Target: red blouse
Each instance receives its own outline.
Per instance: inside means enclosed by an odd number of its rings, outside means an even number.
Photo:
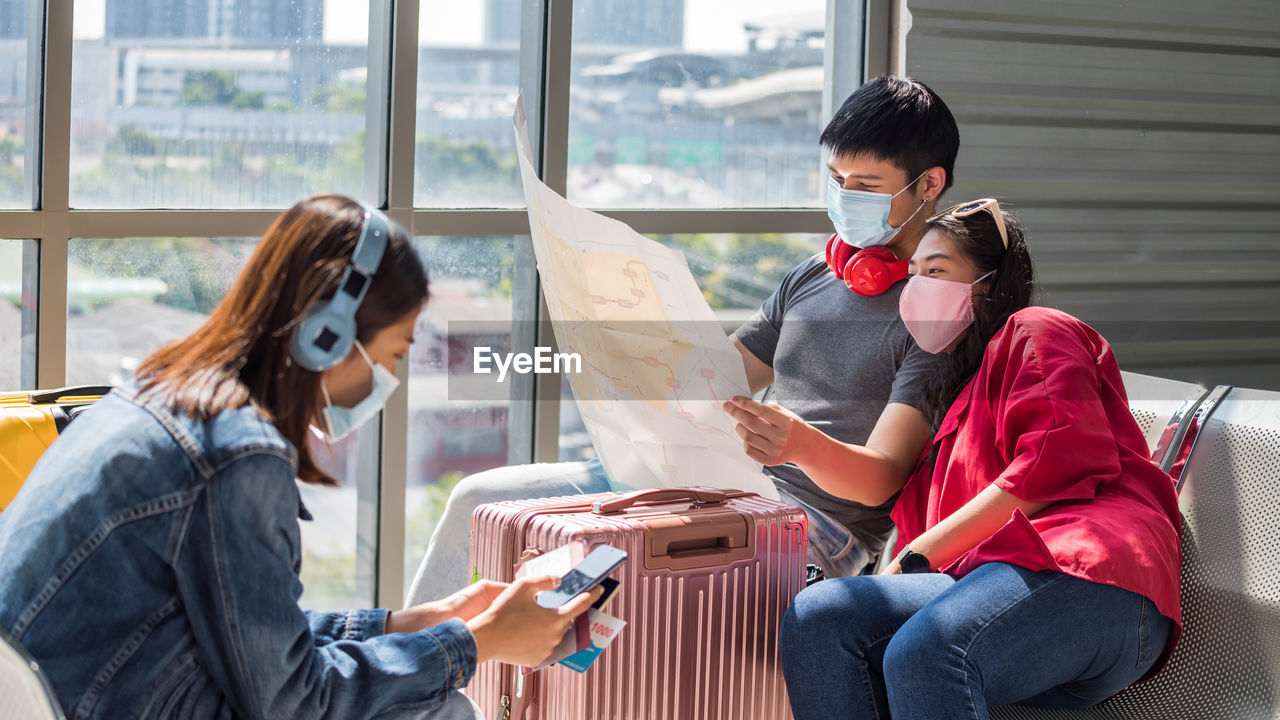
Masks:
[[[1119,369],[1107,341],[1084,322],[1060,311],[1031,306],[1014,314],[988,344],[979,370],[957,397],[934,438],[937,454],[933,467],[924,462],[906,485],[892,514],[900,534],[899,549],[963,506],[994,481],[997,486],[1025,501],[1054,503],[1029,519],[1017,509],[1003,527],[942,570],[959,578],[986,562],[1005,562],[1033,570],[1055,570],[1090,581],[1115,585],[1149,598],[1160,612],[1177,623],[1175,641],[1182,625],[1179,594],[1181,524],[1173,480],[1150,460],[1144,436],[1131,414]]]

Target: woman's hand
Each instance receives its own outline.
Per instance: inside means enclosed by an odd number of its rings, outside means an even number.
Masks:
[[[723,409],[739,423],[734,429],[742,439],[745,452],[751,458],[767,466],[780,465],[788,462],[802,464],[807,461],[813,449],[828,436],[810,425],[793,412],[775,403],[763,404],[747,397],[739,396],[723,404]]]
[[[508,586],[507,584],[484,580],[472,584],[444,599],[421,604],[390,613],[387,618],[386,632],[415,632],[454,618],[468,621],[487,609]]]
[[[890,562],[880,574],[885,575],[901,574],[902,572],[901,566],[897,558],[896,558]]]
[[[447,606],[448,617],[469,621],[489,608],[504,591],[508,588],[510,584],[481,580],[470,585],[465,588],[454,593],[440,602]]]
[[[586,611],[601,596],[603,589],[598,587],[589,593],[580,594],[558,609],[548,609],[537,605],[535,599],[538,592],[554,589],[560,580],[555,577],[550,576],[539,578],[523,578],[505,587],[485,610],[467,622],[474,636],[477,649],[477,662],[492,660],[527,666],[535,666],[545,659],[562,639],[576,616]]]

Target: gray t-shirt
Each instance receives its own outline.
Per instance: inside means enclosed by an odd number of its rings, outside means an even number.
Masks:
[[[864,445],[887,403],[902,403],[921,409],[920,395],[929,376],[935,372],[943,358],[920,350],[899,318],[899,296],[906,283],[900,282],[879,296],[859,296],[829,270],[821,253],[792,269],[762,307],[733,334],[756,357],[774,369],[774,382],[768,398],[808,421],[830,421],[819,429],[842,442]],[[880,552],[893,525],[889,516],[895,498],[881,506],[869,507],[827,494],[795,466],[782,465],[764,468],[781,489],[844,524],[873,557]]]

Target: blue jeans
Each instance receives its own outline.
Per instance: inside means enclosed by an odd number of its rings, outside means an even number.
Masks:
[[[834,578],[812,585],[797,596],[783,621],[779,647],[795,719],[830,718],[914,720],[986,719],[989,706],[1017,703],[1045,707],[1074,708],[1093,706],[1135,682],[1153,666],[1168,641],[1172,623],[1145,597],[1116,587],[1087,581],[1054,571],[1035,572],[1005,563],[987,563],[958,581],[942,573]]]
[[[807,533],[808,542],[807,561],[820,567],[827,578],[846,577],[860,574],[872,560],[867,549],[855,538],[850,530],[838,521],[821,511],[811,507],[780,488],[778,492],[782,502],[804,508],[808,520]]]
[[[448,693],[444,705],[432,714],[425,717],[431,720],[485,720],[483,713],[474,701],[457,691]]]

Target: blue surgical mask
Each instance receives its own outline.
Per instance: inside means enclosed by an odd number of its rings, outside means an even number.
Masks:
[[[888,244],[900,229],[890,225],[889,218],[892,201],[895,197],[914,185],[925,173],[921,174],[896,193],[892,194],[843,189],[834,177],[829,178],[827,199],[828,213],[837,233],[843,241],[859,249]],[[907,223],[920,211],[918,207],[908,219]],[[927,198],[920,207],[927,203]]]
[[[361,343],[356,341],[355,346],[372,370],[373,378],[373,386],[369,395],[350,409],[333,405],[322,379],[321,387],[326,406],[323,412],[327,426],[325,433],[326,438],[330,443],[335,442],[355,431],[379,413],[383,408],[387,400],[399,385],[398,378],[379,364],[372,362]]]

